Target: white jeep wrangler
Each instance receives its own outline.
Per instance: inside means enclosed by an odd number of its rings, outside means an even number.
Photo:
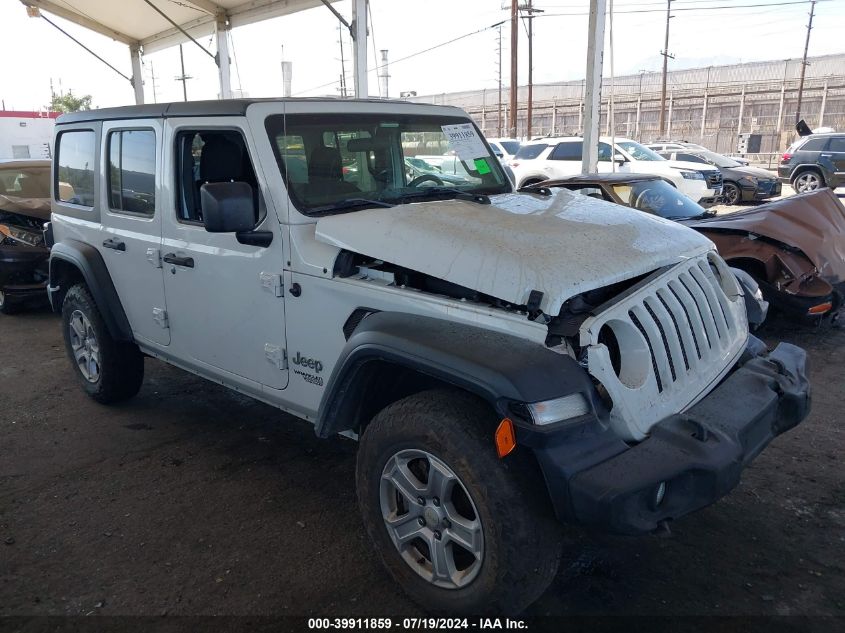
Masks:
[[[743,468],[777,435],[801,422],[810,408],[803,350],[783,343],[771,353],[748,332],[742,291],[709,240],[682,226],[570,192],[515,194],[501,166],[469,117],[459,109],[406,103],[309,99],[195,102],[108,109],[63,115],[56,124],[49,289],[53,308],[60,313],[67,352],[86,391],[101,404],[131,398],[141,387],[145,356],[156,357],[310,421],[321,438],[341,433],[358,437],[357,487],[364,524],[388,570],[413,599],[430,609],[449,612],[517,612],[537,598],[555,575],[562,549],[559,521],[627,533],[644,533],[715,501],[737,485]],[[409,175],[406,158],[450,153],[458,158],[461,176]]]

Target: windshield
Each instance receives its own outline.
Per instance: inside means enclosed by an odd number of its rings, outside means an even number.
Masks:
[[[614,185],[612,190],[623,202],[636,209],[668,219],[675,220],[705,217],[709,214],[706,210],[686,196],[682,194],[674,187],[662,179]]]
[[[623,141],[621,142],[617,142],[617,146],[621,148],[629,154],[634,160],[645,161],[663,161],[665,159],[652,150],[634,141]]]
[[[508,154],[515,155],[517,151],[518,151],[520,147],[520,143],[517,141],[497,141],[508,153]]]
[[[727,168],[734,167],[740,167],[741,164],[727,157],[708,150],[705,150],[696,152],[709,162],[719,167],[723,167]]]
[[[510,191],[510,185],[496,158],[490,152],[474,124],[464,118],[443,116],[379,114],[296,114],[268,116],[266,127],[291,199],[300,212],[317,215],[401,203],[428,197],[453,197],[465,194],[496,194]]]

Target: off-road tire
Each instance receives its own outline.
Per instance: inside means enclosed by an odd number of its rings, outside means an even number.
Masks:
[[[62,325],[65,347],[75,374],[90,397],[103,404],[116,403],[130,398],[137,394],[143,381],[144,367],[144,359],[142,354],[134,343],[113,340],[96,305],[85,284],[78,284],[71,287],[66,293],[62,306]],[[75,311],[80,311],[89,322],[98,343],[100,360],[98,379],[94,382],[89,381],[82,373],[77,364],[71,343],[70,320]]]
[[[497,421],[488,406],[470,394],[458,391],[434,390],[411,395],[388,406],[378,414],[365,429],[361,438],[357,460],[356,479],[359,504],[367,531],[387,570],[410,598],[432,613],[453,614],[517,614],[538,598],[553,580],[559,565],[563,531],[553,516],[545,485],[532,454],[520,447],[502,460],[497,458],[493,435]],[[401,556],[386,528],[380,504],[380,485],[385,464],[397,452],[408,449],[424,450],[445,463],[458,477],[478,511],[484,539],[484,552],[479,573],[467,586],[442,589],[420,576]]]

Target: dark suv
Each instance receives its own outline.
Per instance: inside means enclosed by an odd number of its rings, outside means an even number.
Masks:
[[[845,134],[839,133],[817,134],[805,137],[797,141],[783,154],[778,170],[778,175],[782,182],[789,182],[798,193],[810,191],[827,186],[834,189],[845,185]]]

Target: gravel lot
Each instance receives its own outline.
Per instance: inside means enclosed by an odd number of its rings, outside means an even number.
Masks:
[[[138,398],[111,409],[89,400],[78,387],[62,348],[58,318],[46,310],[0,319],[0,404],[0,615],[169,614],[329,615],[334,616],[419,615],[419,610],[392,583],[371,552],[360,521],[352,486],[356,444],[344,439],[317,441],[309,425],[158,361],[146,360],[147,379]],[[787,340],[806,347],[811,355],[815,410],[800,427],[776,440],[748,471],[742,485],[722,502],[674,524],[671,535],[625,538],[576,534],[556,581],[528,614],[592,614],[845,615],[845,430],[842,425],[845,328],[800,328],[777,320],[761,332],[766,341]]]

